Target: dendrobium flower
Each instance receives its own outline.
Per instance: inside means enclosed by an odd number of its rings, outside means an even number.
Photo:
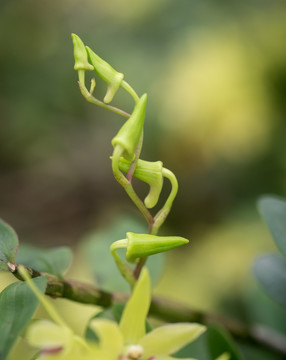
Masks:
[[[180,323],[163,325],[146,334],[146,318],[149,310],[151,298],[149,273],[147,269],[143,269],[139,279],[135,286],[131,296],[125,307],[119,324],[111,320],[100,318],[93,319],[89,325],[91,329],[97,336],[99,342],[92,342],[77,336],[67,326],[52,306],[47,300],[33,285],[31,281],[27,280],[32,289],[39,298],[51,316],[55,323],[45,320],[40,320],[31,324],[27,331],[26,337],[30,344],[41,349],[39,360],[169,360],[174,359],[171,355],[176,352],[184,346],[193,341],[205,331],[205,326],[194,323]]]

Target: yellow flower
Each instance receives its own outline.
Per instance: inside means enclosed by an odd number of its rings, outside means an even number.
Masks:
[[[96,342],[90,342],[74,334],[68,327],[45,297],[35,288],[27,276],[23,275],[32,289],[39,298],[54,321],[40,320],[35,322],[28,328],[26,336],[30,344],[41,349],[39,360],[168,360],[175,359],[171,355],[187,344],[193,341],[205,331],[205,326],[194,323],[186,323],[168,324],[157,328],[146,334],[146,319],[149,309],[151,300],[150,283],[149,275],[147,269],[143,269],[140,277],[129,300],[126,305],[119,324],[113,321],[101,318],[91,320],[90,327],[95,333],[100,341]]]

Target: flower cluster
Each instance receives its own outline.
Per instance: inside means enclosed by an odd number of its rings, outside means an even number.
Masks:
[[[48,312],[53,321],[47,320],[37,320],[30,325],[26,333],[26,338],[29,343],[40,350],[38,360],[160,360],[168,360],[175,359],[169,356],[174,353],[187,344],[193,341],[198,337],[206,330],[205,326],[195,323],[181,323],[164,325],[146,333],[146,318],[149,310],[151,298],[150,281],[148,270],[144,268],[128,302],[125,307],[119,324],[113,321],[102,318],[96,318],[91,321],[89,325],[90,329],[96,334],[98,341],[89,341],[74,334],[47,299],[39,291],[35,286],[23,268],[20,269],[22,275]]]

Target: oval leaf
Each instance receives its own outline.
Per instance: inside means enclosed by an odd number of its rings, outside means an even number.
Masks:
[[[72,260],[72,250],[68,247],[63,246],[49,249],[39,248],[33,246],[27,245],[21,245],[17,254],[16,261],[18,263],[32,268],[40,272],[45,272],[54,275],[61,278],[63,274],[69,266]]]
[[[261,198],[258,202],[258,206],[259,210],[269,229],[274,239],[276,244],[282,253],[286,256],[286,200],[276,197],[266,196]]]
[[[0,220],[0,271],[9,271],[8,262],[13,263],[17,252],[19,242],[18,239],[17,235],[13,229],[6,223],[2,220]]]
[[[207,332],[207,342],[209,351],[212,359],[219,358],[221,355],[226,353],[230,355],[229,360],[243,360],[237,349],[231,337],[225,330],[220,327],[216,325],[209,325]]]
[[[39,301],[27,284],[24,282],[16,282],[4,289],[0,295],[0,359],[5,360],[14,343],[28,324],[39,303]],[[39,277],[32,280],[41,292],[44,293],[46,285],[47,279],[46,277]]]
[[[285,307],[286,307],[286,261],[285,257],[280,254],[268,254],[257,259],[254,264],[254,272],[259,282],[268,295],[269,295],[279,303]]]

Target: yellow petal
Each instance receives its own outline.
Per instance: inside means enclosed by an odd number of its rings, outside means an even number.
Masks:
[[[155,329],[151,332],[147,334],[140,340],[139,344],[143,346],[144,350],[144,357],[148,358],[154,356],[163,356],[170,355],[174,353],[184,346],[193,341],[205,331],[206,327],[202,325],[194,323],[179,323],[175,324],[170,324],[159,327]]]
[[[60,347],[67,348],[71,346],[72,342],[72,338],[73,336],[71,331],[69,328],[60,326],[48,320],[40,320],[31,324],[28,329],[26,333],[26,337],[28,341],[31,345],[40,349],[47,349]]]
[[[110,360],[117,359],[121,352],[123,347],[123,337],[120,331],[118,324],[110,320],[104,319],[95,319],[90,322],[90,327],[95,333],[99,338],[99,350],[104,356]]]
[[[146,317],[148,313],[151,298],[150,289],[150,280],[148,271],[145,267],[141,273],[140,277],[134,288],[133,292],[130,298],[125,307],[120,323],[120,329],[123,335],[124,343],[129,344],[135,344],[144,336],[145,332],[145,325]]]
[[[231,357],[229,353],[224,353],[217,358],[215,359],[218,360],[227,360],[231,359]]]

